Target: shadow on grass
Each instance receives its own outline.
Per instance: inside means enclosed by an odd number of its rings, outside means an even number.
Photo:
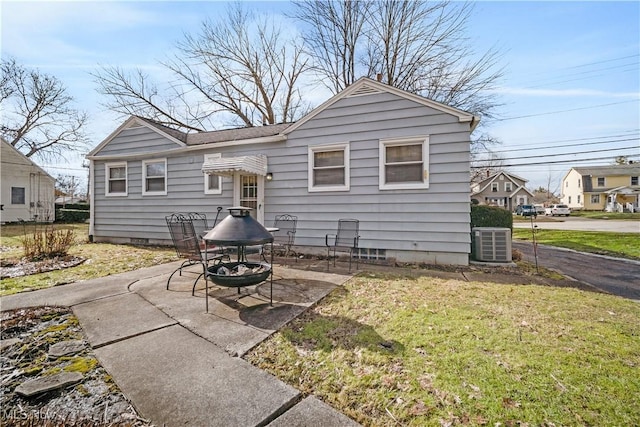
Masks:
[[[336,348],[340,348],[351,351],[359,348],[386,354],[401,354],[404,350],[404,345],[397,341],[385,339],[371,326],[343,316],[329,316],[316,313],[311,313],[304,316],[304,322],[293,324],[287,329],[282,331],[284,337],[297,346],[309,350],[318,350],[329,353]]]

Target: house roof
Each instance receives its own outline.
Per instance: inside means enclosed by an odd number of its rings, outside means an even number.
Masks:
[[[0,137],[1,142],[3,147],[12,151],[16,153],[24,162],[24,164],[28,164],[35,168],[40,172],[48,177],[54,181],[57,180],[48,173],[41,167],[28,157],[26,156],[2,137]],[[0,160],[1,159],[6,162],[5,156],[0,156]]]
[[[122,131],[133,126],[144,126],[174,141],[180,146],[198,146],[217,143],[243,141],[248,141],[276,136],[285,136],[296,129],[341,99],[347,97],[382,92],[388,92],[404,98],[457,117],[460,122],[468,122],[472,132],[478,123],[480,119],[472,114],[397,88],[363,77],[313,110],[295,123],[289,123],[201,132],[187,133],[174,129],[152,120],[136,116],[132,116],[127,120],[89,153],[86,157],[91,157],[95,155]]]
[[[150,119],[139,116],[133,116],[145,122],[149,125],[156,128],[161,132],[170,135],[176,139],[181,141],[186,142],[188,134],[177,129],[172,128]]]
[[[599,166],[581,167],[577,167],[571,168],[583,176],[587,175],[596,176],[603,176],[640,175],[640,164],[634,164],[627,165],[617,165]]]
[[[525,183],[528,181],[525,179],[509,173],[505,171],[500,171],[492,175],[479,182],[478,185],[480,189],[472,194],[473,195],[481,193],[493,182],[501,175],[503,175],[518,187],[513,194],[517,193],[521,188],[523,189],[533,196],[533,194],[523,186],[519,185],[514,179],[514,178],[524,182]]]
[[[473,131],[479,122],[480,118],[470,113],[394,87],[371,79],[366,77],[362,77],[352,84],[316,108],[282,132],[286,134],[290,133],[328,108],[340,100],[347,97],[374,93],[379,92],[386,92],[391,93],[403,98],[408,99],[431,108],[456,116],[460,122],[468,122],[470,125],[470,130]]]
[[[292,123],[285,123],[281,124],[223,130],[204,132],[192,133],[187,135],[186,143],[190,146],[231,141],[251,139],[277,135],[292,125]]]

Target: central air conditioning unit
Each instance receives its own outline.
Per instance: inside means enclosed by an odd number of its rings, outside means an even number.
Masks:
[[[511,230],[507,228],[481,227],[477,227],[472,229],[474,244],[474,253],[476,260],[487,262],[512,262]]]

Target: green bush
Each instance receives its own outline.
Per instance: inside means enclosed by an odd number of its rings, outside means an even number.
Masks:
[[[63,206],[64,205],[56,205],[59,206],[64,209],[79,210],[86,210],[86,211],[90,210],[90,204],[86,203],[76,203],[74,204],[68,203]]]
[[[512,229],[513,225],[513,220],[512,213],[505,209],[499,207],[482,205],[471,205],[471,228],[478,227],[499,227]]]
[[[56,221],[71,223],[80,223],[84,222],[90,218],[90,211],[86,210],[68,209],[60,209],[56,211]]]

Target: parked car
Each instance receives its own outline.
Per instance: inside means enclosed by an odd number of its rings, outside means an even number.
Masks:
[[[516,209],[516,215],[525,216],[533,216],[534,218],[538,215],[537,214],[535,207],[532,205],[518,205]]]
[[[545,205],[539,204],[535,204],[537,205],[534,205],[536,212],[539,215],[544,215],[546,214],[546,210],[544,206]]]
[[[545,209],[545,215],[550,216],[548,215],[555,216],[569,216],[571,212],[569,207],[567,205],[561,204],[555,204],[551,205]]]

